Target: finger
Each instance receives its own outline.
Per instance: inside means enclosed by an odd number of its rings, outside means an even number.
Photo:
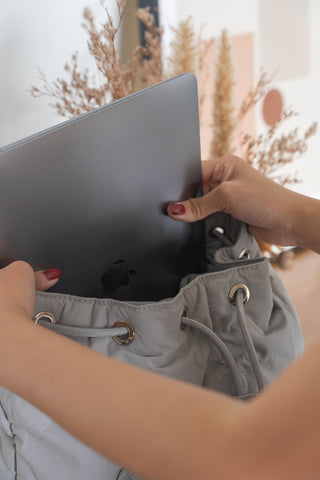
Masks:
[[[34,272],[31,266],[26,262],[19,260],[13,262],[4,268],[1,269],[0,274],[1,278],[0,291],[3,299],[9,298],[12,296],[29,295],[25,292],[32,292],[35,287]]]
[[[201,163],[202,176],[203,182],[207,182],[211,179],[211,175],[213,168],[214,160],[203,160]]]
[[[170,204],[168,208],[168,215],[173,219],[185,222],[191,222],[203,219],[204,218],[213,213],[220,211],[226,211],[226,205],[223,198],[221,185],[220,185],[205,195],[199,198],[193,198],[177,204]]]
[[[27,312],[32,311],[35,288],[35,276],[32,267],[26,262],[19,260],[20,261],[15,261],[6,267],[0,270],[0,287],[1,307],[3,311],[8,311],[25,314]]]
[[[211,182],[214,175],[215,170],[220,159],[215,159],[213,160],[205,160],[201,162],[202,178],[204,183]]]
[[[52,268],[47,270],[35,272],[36,285],[36,289],[39,291],[45,291],[54,286],[58,281],[61,275],[61,271],[57,268]]]
[[[31,266],[26,262],[21,260],[16,260],[18,261],[14,261],[7,266],[1,269],[1,276],[5,276],[8,283],[17,281],[17,278],[21,279],[22,282],[26,280],[26,278],[28,282],[29,278],[29,277],[33,275],[33,270]]]
[[[207,184],[203,184],[202,191],[203,191],[203,195],[204,195],[208,194],[211,190],[213,188],[209,187],[211,186]]]
[[[231,175],[233,169],[237,161],[240,160],[230,154],[229,156],[220,157],[215,159],[202,161],[201,163],[202,171],[202,178],[204,183],[208,183],[211,185],[218,184],[227,179],[227,177]]]

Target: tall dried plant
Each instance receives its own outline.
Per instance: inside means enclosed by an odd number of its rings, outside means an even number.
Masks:
[[[245,116],[265,95],[273,78],[262,70],[256,86],[250,90],[241,105],[238,114],[238,120],[239,140],[242,157],[255,168],[281,185],[293,184],[299,182],[297,174],[290,175],[286,173],[281,173],[281,169],[287,165],[295,161],[298,156],[306,152],[307,148],[307,142],[311,136],[315,135],[317,128],[317,122],[313,122],[304,133],[300,134],[297,128],[290,129],[283,133],[283,128],[284,124],[298,115],[291,107],[284,110],[278,122],[268,127],[265,133],[256,135],[247,134],[241,130],[241,125]]]
[[[107,8],[103,6],[106,16],[106,20],[101,27],[97,27],[91,8],[85,8],[83,14],[84,21],[82,25],[86,31],[89,38],[87,43],[89,51],[95,62],[96,67],[102,81],[98,85],[94,77],[89,78],[88,70],[79,71],[78,60],[78,53],[73,54],[70,62],[66,62],[64,68],[69,80],[59,78],[50,83],[43,72],[39,70],[40,87],[32,85],[30,92],[33,97],[46,96],[54,99],[55,103],[51,104],[56,110],[59,115],[70,117],[76,116],[133,93],[138,89],[152,85],[163,80],[161,43],[162,29],[156,27],[154,17],[149,8],[137,10],[137,16],[146,28],[145,38],[146,42],[145,48],[139,45],[134,49],[131,60],[126,64],[122,63],[115,45],[116,40],[125,12],[127,0],[116,0],[118,17],[119,22],[115,23]]]
[[[101,28],[96,27],[93,14],[89,8],[85,8],[83,15],[84,21],[82,25],[88,34],[88,49],[94,60],[98,71],[103,79],[101,83],[97,85],[94,78],[89,78],[88,70],[79,71],[77,53],[72,54],[71,63],[65,62],[64,69],[70,80],[58,78],[51,85],[41,70],[39,77],[43,87],[31,86],[31,93],[34,97],[43,96],[48,96],[56,100],[53,106],[60,115],[70,117],[76,116],[86,112],[134,92],[135,74],[138,62],[135,57],[128,65],[122,66],[115,47],[115,39],[118,33],[125,12],[126,0],[116,0],[118,12],[118,21],[116,25],[107,8],[104,7],[107,19]]]
[[[154,14],[150,11],[150,7],[145,8],[141,8],[137,10],[137,18],[143,23],[146,28],[145,35],[145,47],[139,46],[136,51],[141,54],[142,70],[142,82],[143,88],[153,85],[160,82],[165,79],[162,62],[162,51],[161,38],[163,33],[163,29],[156,26]]]
[[[179,23],[178,28],[173,29],[174,36],[170,47],[171,55],[169,58],[169,64],[168,69],[172,77],[185,72],[194,73],[196,72],[198,53],[194,29],[189,16],[187,19]]]
[[[85,8],[83,13],[84,21],[83,26],[87,32],[89,38],[88,43],[88,47],[90,54],[94,57],[97,69],[105,80],[102,89],[109,92],[113,101],[124,97],[133,92],[134,88],[136,68],[137,64],[135,56],[132,61],[123,66],[117,53],[115,45],[115,40],[125,13],[126,4],[126,0],[117,0],[118,15],[119,19],[117,25],[115,25],[112,17],[106,7],[104,9],[108,20],[102,26],[99,30],[95,23],[92,12],[89,8]]]
[[[199,117],[200,125],[200,129],[205,126],[205,111],[208,98],[208,91],[210,91],[211,83],[211,79],[212,63],[211,54],[212,48],[215,42],[214,38],[203,40],[199,37],[198,44],[199,42],[198,56],[197,69],[196,73],[198,84]]]
[[[231,45],[228,36],[227,31],[223,30],[220,38],[218,55],[216,63],[213,109],[213,135],[211,143],[211,154],[212,158],[219,157],[232,153],[233,149],[232,144],[232,139],[234,134],[235,126],[233,100],[233,88],[235,84],[233,63],[231,53]]]
[[[264,96],[272,80],[272,77],[262,70],[258,79],[256,86],[250,89],[246,96],[243,100],[241,105],[237,116],[237,120],[238,124],[241,124],[246,115],[249,113]]]
[[[171,45],[172,50],[167,66],[163,65],[161,39],[164,31],[157,27],[150,8],[138,9],[137,17],[146,26],[145,39],[145,46],[138,45],[133,51],[131,60],[127,64],[122,63],[115,45],[115,40],[125,13],[127,0],[116,0],[118,21],[115,23],[105,6],[106,20],[101,26],[97,27],[92,11],[87,7],[83,14],[84,20],[83,24],[88,36],[88,47],[102,80],[98,83],[94,77],[90,77],[87,69],[79,70],[77,53],[73,54],[70,62],[63,65],[68,79],[58,78],[50,84],[41,70],[39,79],[42,87],[32,86],[31,94],[36,97],[46,95],[55,100],[53,106],[60,115],[70,117],[76,116],[133,93],[139,88],[150,86],[176,74],[186,71],[194,72],[198,75],[200,119],[206,103],[211,64],[209,53],[214,40],[203,41],[197,49],[194,30],[190,18],[180,23],[174,31],[175,37]],[[272,78],[262,71],[256,86],[249,91],[240,108],[236,117],[242,156],[256,168],[282,184],[296,182],[298,178],[278,174],[278,169],[290,163],[300,154],[305,152],[309,138],[316,133],[317,124],[313,123],[301,137],[296,128],[285,134],[281,133],[283,124],[296,114],[292,111],[285,111],[278,123],[268,129],[265,134],[253,136],[241,131],[242,121],[264,96]],[[211,150],[212,159],[232,152],[232,140],[235,129],[235,115],[232,103],[232,93],[235,82],[232,61],[230,42],[226,30],[221,35],[215,75],[213,120]]]

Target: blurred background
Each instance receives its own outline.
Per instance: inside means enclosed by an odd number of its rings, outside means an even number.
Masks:
[[[183,20],[190,17],[195,30],[202,41],[210,38],[217,39],[226,28],[233,45],[236,87],[235,102],[239,106],[244,95],[256,82],[261,68],[270,74],[275,74],[269,88],[274,94],[262,100],[248,120],[249,132],[264,133],[268,127],[268,115],[272,117],[272,111],[292,105],[300,115],[294,119],[294,125],[305,131],[313,121],[320,121],[320,64],[318,47],[320,43],[320,2],[316,0],[229,0],[220,1],[214,0],[154,0],[148,1],[128,0],[125,18],[116,44],[124,60],[128,58],[140,39],[140,26],[135,14],[136,9],[147,5],[158,6],[160,26],[164,27],[163,44],[164,57],[169,55],[174,28]],[[0,89],[1,108],[0,113],[0,147],[66,120],[49,105],[53,100],[47,97],[33,98],[30,93],[31,85],[39,85],[38,67],[44,72],[49,82],[66,75],[63,68],[65,62],[69,61],[73,52],[78,51],[80,67],[88,67],[89,72],[95,68],[93,60],[87,49],[87,35],[82,26],[83,7],[90,6],[98,19],[105,22],[105,14],[98,0],[27,0],[0,0],[0,44],[1,66]],[[320,192],[320,136],[318,132],[308,141],[308,151],[289,167],[303,181],[290,187],[302,193],[317,196]],[[117,15],[116,0],[104,0],[112,16]],[[207,146],[202,144],[202,155],[207,158],[209,154]],[[209,59],[214,73],[214,53]],[[210,127],[210,118],[206,118],[207,126]]]

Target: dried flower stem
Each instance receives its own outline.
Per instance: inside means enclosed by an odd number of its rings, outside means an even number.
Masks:
[[[241,105],[237,116],[237,120],[240,124],[249,111],[253,109],[256,105],[264,96],[267,88],[270,84],[272,80],[272,76],[269,76],[266,72],[262,71],[261,72],[256,86],[251,89],[243,101]]]
[[[194,74],[196,70],[198,52],[195,40],[195,35],[193,27],[191,23],[191,17],[189,17],[180,23],[177,29],[172,29],[175,35],[173,40],[171,43],[171,55],[169,58],[169,68],[170,76],[175,76],[185,72],[193,73]]]
[[[212,67],[212,62],[209,57],[215,40],[214,39],[204,40],[199,40],[200,45],[198,53],[198,60],[197,73],[196,73],[198,82],[199,114],[200,127],[205,125],[204,118],[205,113],[204,112],[208,99],[209,93],[211,94],[210,85],[209,83],[210,79],[210,71]]]
[[[59,115],[70,117],[76,116],[106,104],[110,101],[118,99],[130,94],[135,90],[135,82],[139,61],[135,56],[129,64],[122,66],[115,48],[115,39],[124,16],[127,0],[117,0],[118,15],[119,19],[116,26],[108,10],[104,8],[107,16],[107,20],[98,31],[92,12],[88,7],[83,12],[84,21],[83,25],[89,37],[88,48],[95,61],[97,69],[102,75],[104,81],[97,87],[93,78],[89,79],[87,68],[81,73],[78,69],[78,53],[73,53],[70,63],[65,64],[64,69],[69,77],[69,81],[59,78],[50,84],[44,74],[40,71],[39,78],[42,84],[42,88],[31,86],[31,94],[35,97],[46,95],[57,100],[54,105]]]
[[[150,12],[150,7],[137,10],[137,17],[146,27],[145,37],[146,47],[139,46],[135,53],[136,55],[140,53],[142,64],[142,82],[144,88],[160,82],[165,79],[162,62],[162,52],[161,39],[163,32],[161,28],[156,27],[154,15]]]
[[[91,10],[87,7],[84,11],[84,21],[83,26],[89,35],[88,48],[95,60],[97,68],[106,80],[105,84],[101,87],[105,92],[109,92],[112,100],[117,100],[133,92],[135,80],[135,68],[133,68],[133,63],[123,66],[121,65],[120,60],[115,48],[115,39],[124,16],[127,0],[117,0],[117,4],[119,20],[116,26],[107,8],[104,8],[108,20],[103,24],[101,30],[97,30]]]
[[[242,138],[243,156],[251,165],[270,178],[282,185],[286,185],[292,183],[296,183],[299,181],[295,173],[294,176],[276,173],[284,166],[294,161],[296,157],[306,152],[307,148],[307,140],[316,133],[317,126],[315,121],[300,138],[297,127],[286,133],[278,134],[279,130],[286,121],[298,115],[291,109],[286,109],[283,113],[279,121],[275,124],[267,129],[266,133],[254,136],[243,134]]]
[[[233,117],[234,109],[232,104],[233,100],[234,74],[233,65],[231,55],[231,47],[226,30],[223,30],[220,40],[218,58],[216,64],[216,70],[213,108],[213,136],[211,144],[211,158],[219,157],[226,155],[232,152],[232,139],[235,128],[235,122]]]

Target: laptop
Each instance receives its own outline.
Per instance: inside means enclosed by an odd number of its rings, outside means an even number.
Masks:
[[[203,272],[205,268],[204,235],[202,222],[188,224],[172,220],[165,214],[168,203],[184,200],[201,193],[201,169],[197,89],[196,78],[191,74],[182,74],[88,113],[65,122],[0,149],[0,263],[2,267],[18,259],[28,261],[36,271],[56,267],[61,269],[62,275],[58,283],[51,291],[86,297],[109,298],[131,301],[155,301],[177,295],[181,278],[188,274]]]

